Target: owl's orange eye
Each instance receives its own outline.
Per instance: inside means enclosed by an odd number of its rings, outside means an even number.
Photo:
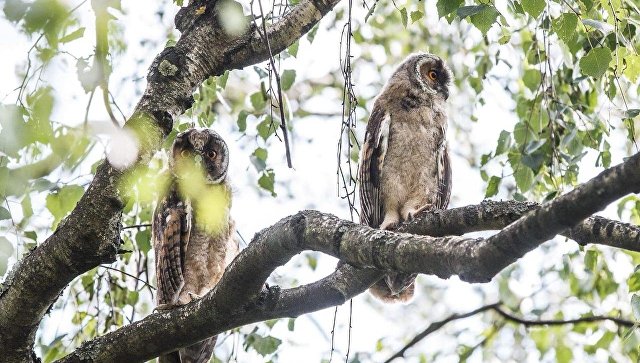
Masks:
[[[207,157],[209,157],[211,159],[215,158],[217,155],[217,153],[215,151],[211,150],[206,153]]]
[[[437,77],[437,73],[433,70],[430,70],[427,75],[430,80],[435,81]]]

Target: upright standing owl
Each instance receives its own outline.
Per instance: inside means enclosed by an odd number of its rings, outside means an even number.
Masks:
[[[169,155],[170,175],[170,183],[166,193],[160,201],[154,213],[152,229],[152,237],[156,258],[157,300],[159,310],[167,309],[186,304],[210,291],[220,280],[227,266],[238,253],[238,244],[234,237],[234,223],[230,216],[231,198],[231,189],[227,179],[229,157],[226,142],[215,132],[208,129],[190,129],[177,135]],[[216,335],[190,346],[160,357],[158,362],[208,362],[212,354],[216,341]]]
[[[359,186],[361,209],[361,222],[375,228],[393,229],[401,222],[411,219],[419,212],[430,209],[445,209],[449,201],[451,186],[451,172],[446,140],[447,120],[445,104],[449,94],[448,88],[451,78],[450,71],[440,58],[431,54],[419,53],[410,55],[395,71],[376,100],[368,123],[359,166]],[[404,274],[390,273],[369,288],[373,295],[387,302],[406,301],[413,297],[415,274]]]

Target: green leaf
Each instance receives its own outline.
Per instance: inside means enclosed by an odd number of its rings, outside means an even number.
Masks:
[[[60,43],[67,43],[80,38],[84,36],[85,27],[82,27],[72,32],[61,38],[59,39]]]
[[[640,290],[640,271],[636,270],[627,280],[628,290],[630,292],[635,292]]]
[[[540,71],[536,69],[527,69],[524,73],[523,79],[524,85],[528,88],[533,92],[540,86],[540,81],[541,83],[542,76]]]
[[[400,9],[400,14],[402,23],[405,28],[407,27],[408,21],[407,11],[404,7]]]
[[[500,181],[501,183],[501,178],[496,176],[491,176],[485,194],[485,198],[488,198],[496,195],[499,189]]]
[[[634,317],[636,321],[640,320],[640,296],[636,294],[633,294],[631,300],[631,305]]]
[[[556,362],[559,363],[568,363],[573,361],[573,354],[572,349],[568,348],[566,345],[562,344],[555,347],[556,355]]]
[[[584,260],[585,266],[586,269],[590,271],[594,271],[597,263],[598,256],[598,252],[594,250],[587,250],[585,254]]]
[[[258,91],[250,95],[250,101],[255,111],[259,111],[263,109],[264,108],[266,104],[266,100],[262,91]]]
[[[546,1],[544,0],[523,0],[521,3],[522,7],[525,11],[526,12],[534,18],[537,18],[542,12],[546,6]]]
[[[464,6],[457,9],[456,14],[462,19],[466,18],[467,17],[478,13],[482,11],[489,6],[484,4],[482,5]]]
[[[227,69],[222,75],[217,78],[217,86],[223,89],[225,88],[229,77],[230,72]]]
[[[151,233],[149,229],[145,229],[147,230],[140,230],[136,233],[135,238],[136,244],[137,246],[140,250],[141,251],[146,254],[151,248]]]
[[[423,12],[419,11],[412,11],[410,15],[411,22],[414,23],[419,20],[423,18],[424,14]]]
[[[11,213],[5,208],[1,206],[0,207],[0,220],[4,220],[11,219]]]
[[[277,125],[272,122],[272,118],[268,116],[256,126],[259,136],[263,138],[266,141],[269,137],[271,135],[275,132]]]
[[[487,32],[495,22],[499,14],[497,10],[492,6],[488,6],[484,5],[486,6],[482,6],[482,10],[474,14],[470,15],[470,20],[473,25],[477,28],[484,34],[488,33]]]
[[[625,76],[632,82],[635,83],[640,76],[640,55],[628,55],[625,59],[627,67],[624,71]]]
[[[583,74],[591,76],[595,78],[599,78],[605,73],[612,58],[612,54],[610,49],[605,47],[598,48],[594,48],[589,51],[588,54],[581,58],[579,62],[580,68]]]
[[[568,44],[576,35],[576,30],[578,23],[578,18],[576,14],[570,13],[564,13],[559,17],[552,20],[552,28],[557,34],[559,39]]]
[[[463,2],[465,0],[438,0],[436,5],[439,17],[443,17],[450,14],[451,13],[458,9]]]
[[[263,337],[252,333],[253,339],[251,346],[259,355],[265,356],[274,353],[278,348],[282,342],[280,339],[271,336]]]
[[[534,173],[530,168],[523,165],[520,165],[517,169],[514,174],[515,181],[518,188],[523,193],[527,191],[531,188],[533,181],[534,177]]]
[[[250,157],[250,160],[256,169],[256,170],[260,172],[264,170],[266,167],[266,160],[268,156],[268,152],[266,149],[258,147],[252,154]]]
[[[317,258],[315,255],[307,254],[306,256],[307,262],[310,268],[314,271],[316,270],[317,266]]]
[[[59,189],[57,192],[47,195],[46,200],[46,207],[54,217],[54,222],[52,228],[55,229],[58,224],[75,206],[85,191],[81,186],[75,185],[68,185]]]
[[[285,91],[290,89],[294,82],[296,77],[296,71],[287,69],[282,74],[280,78],[281,78],[281,85],[283,90]]]
[[[295,318],[289,318],[288,321],[287,327],[289,331],[294,331],[295,323]]]
[[[510,148],[511,144],[511,134],[503,129],[500,134],[498,140],[496,149],[495,154],[498,155],[502,154],[508,150]]]
[[[28,218],[32,216],[33,214],[31,199],[29,194],[26,194],[23,199],[22,198],[21,204],[23,215],[24,218]]]
[[[6,273],[8,265],[8,260],[12,255],[14,253],[14,249],[12,243],[8,239],[4,237],[0,237],[0,276],[2,276]]]
[[[243,110],[241,110],[238,115],[237,122],[238,127],[240,132],[245,132],[246,130],[247,123],[246,121],[249,114],[247,111]]]
[[[297,57],[298,52],[299,48],[299,40],[297,40],[287,48],[287,52],[294,57]]]
[[[262,172],[262,174],[258,181],[258,185],[262,188],[270,192],[273,197],[277,196],[274,190],[275,180],[275,175],[272,169],[268,169]]]

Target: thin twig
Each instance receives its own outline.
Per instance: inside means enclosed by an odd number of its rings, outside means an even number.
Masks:
[[[522,325],[526,327],[535,326],[552,326],[598,322],[603,321],[611,321],[621,326],[628,327],[633,327],[635,322],[628,320],[610,316],[587,316],[579,318],[563,320],[531,320],[519,317],[506,311],[502,307],[502,302],[486,305],[466,313],[462,314],[453,314],[443,320],[437,322],[431,323],[428,327],[418,334],[400,350],[383,362],[389,363],[395,359],[404,357],[406,351],[432,333],[436,332],[450,322],[453,321],[470,317],[489,310],[494,311],[504,319],[508,321]]]

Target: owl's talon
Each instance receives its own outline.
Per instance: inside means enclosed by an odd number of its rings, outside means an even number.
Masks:
[[[191,301],[200,299],[203,297],[201,296],[200,296],[194,293],[190,292],[188,292],[188,294],[191,299]]]
[[[160,304],[156,306],[153,310],[153,312],[157,311],[158,312],[162,312],[166,311],[171,310],[181,305],[173,303],[169,303],[167,304]]]

